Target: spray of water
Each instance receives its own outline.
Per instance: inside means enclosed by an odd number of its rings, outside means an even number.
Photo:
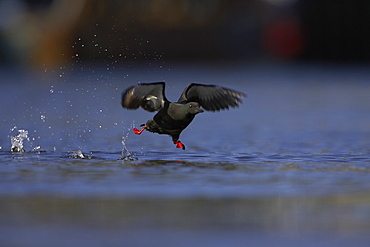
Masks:
[[[91,155],[87,155],[83,154],[81,150],[71,150],[69,153],[69,158],[76,159],[91,159],[92,157]]]
[[[28,131],[20,129],[19,131],[18,129],[19,134],[15,136],[10,136],[11,142],[11,151],[14,152],[25,152],[24,146],[23,143],[24,140],[30,141],[29,137],[28,136]],[[18,127],[14,126],[15,127],[11,128],[11,131],[13,131]]]
[[[133,156],[133,154],[127,149],[126,142],[128,139],[129,134],[131,129],[133,128],[134,124],[134,122],[133,121],[127,133],[123,132],[122,137],[122,151],[120,160],[129,161],[137,160],[137,158]]]
[[[29,132],[27,130],[19,129],[18,131],[18,135],[14,136],[10,136],[11,144],[11,151],[14,152],[26,152],[25,148],[24,147],[24,141],[27,141],[32,149],[31,151],[34,152],[42,152],[40,151],[41,147],[38,145],[37,144],[34,148],[33,145],[33,144],[29,136],[28,135]],[[17,126],[15,126],[10,129],[11,133],[17,129]],[[34,140],[34,138],[31,139]],[[1,150],[1,146],[0,148]]]

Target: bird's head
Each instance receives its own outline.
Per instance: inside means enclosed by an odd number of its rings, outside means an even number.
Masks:
[[[189,102],[186,104],[185,105],[187,109],[187,112],[192,115],[196,115],[196,114],[204,112],[205,111],[200,108],[200,104],[196,102]]]

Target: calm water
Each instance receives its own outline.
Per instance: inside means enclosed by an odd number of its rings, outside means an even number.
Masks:
[[[168,65],[159,67],[144,65],[112,70],[101,67],[64,68],[39,74],[3,69],[0,73],[0,112],[2,117],[0,132],[0,246],[136,246],[368,246],[370,238],[370,71],[365,67],[339,67],[298,65],[292,66],[244,65],[214,65]],[[127,111],[120,107],[120,95],[125,88],[138,82],[163,81],[167,82],[167,95],[170,100],[177,100],[184,87],[191,82],[223,85],[246,93],[248,97],[239,108],[217,113],[206,112],[198,115],[193,122],[182,134],[180,140],[188,147],[185,151],[175,148],[170,137],[144,132],[141,136],[133,135],[131,128],[147,121],[153,114],[141,110]],[[12,145],[25,150],[25,152],[11,152]]]

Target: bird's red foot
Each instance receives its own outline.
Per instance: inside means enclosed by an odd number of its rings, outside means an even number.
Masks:
[[[174,144],[176,144],[176,148],[183,148],[181,149],[185,150],[185,145],[180,141],[174,141]]]
[[[133,128],[133,132],[138,135],[139,135],[148,127],[145,126],[140,130],[136,128]]]

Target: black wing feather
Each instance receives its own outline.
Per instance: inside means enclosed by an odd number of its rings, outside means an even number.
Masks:
[[[129,109],[137,109],[141,106],[145,110],[151,112],[158,111],[165,106],[164,105],[167,100],[165,96],[165,82],[157,82],[153,83],[142,83],[135,86],[130,87],[125,90],[122,95],[122,102],[121,100],[122,107]]]
[[[186,87],[179,99],[178,102],[198,102],[205,110],[210,111],[217,111],[225,109],[229,109],[229,107],[236,107],[243,102],[240,98],[247,96],[245,94],[228,88],[222,87],[215,85],[208,85],[192,83]]]

